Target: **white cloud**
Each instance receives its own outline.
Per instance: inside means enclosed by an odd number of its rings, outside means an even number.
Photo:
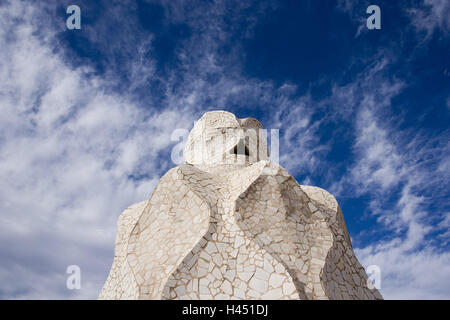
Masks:
[[[440,185],[435,182],[445,180],[439,172],[439,159],[442,159],[442,150],[433,146],[436,141],[429,141],[417,131],[415,137],[409,132],[403,132],[392,122],[382,121],[379,115],[383,113],[383,105],[374,103],[372,98],[373,90],[368,90],[356,117],[356,137],[354,148],[356,159],[348,174],[337,189],[345,193],[344,190],[354,192],[359,195],[371,195],[370,212],[378,217],[380,223],[378,233],[388,235],[387,239],[376,241],[366,247],[356,249],[357,255],[366,266],[373,264],[380,266],[382,274],[382,292],[387,299],[442,299],[450,296],[450,287],[441,281],[449,276],[448,267],[450,253],[443,251],[433,244],[427,235],[439,229],[431,223],[434,212],[427,211],[427,204],[431,201],[436,201],[445,190],[439,190]],[[388,200],[398,192],[395,202]],[[384,106],[389,106],[387,100]]]
[[[170,135],[174,127],[189,127],[193,120],[191,112],[181,107],[158,112],[145,110],[137,106],[131,98],[105,92],[106,80],[86,75],[89,69],[68,67],[59,55],[53,52],[48,44],[34,34],[34,8],[15,2],[12,11],[10,6],[0,7],[2,26],[0,33],[1,51],[0,55],[1,67],[0,81],[2,85],[0,99],[1,112],[0,147],[0,218],[2,263],[0,267],[1,296],[9,298],[50,298],[73,297],[96,298],[111,262],[116,219],[121,210],[135,202],[147,199],[163,171],[173,164],[168,163],[160,164],[157,158],[171,146]],[[65,287],[65,268],[70,264],[79,264],[82,270],[83,290],[70,292]],[[138,180],[131,178],[130,174],[146,174],[146,179]],[[46,269],[37,267],[41,261]]]
[[[362,249],[355,249],[356,253],[361,262],[366,266],[371,265],[378,265],[381,270],[381,291],[385,298],[390,299],[448,299],[449,295],[448,281],[445,280],[450,278],[450,270],[448,266],[450,262],[450,253],[446,252],[441,252],[431,247],[426,247],[420,250],[409,251],[407,246],[403,246],[404,240],[395,239],[387,243],[383,243],[383,246],[369,246]]]
[[[440,175],[435,164],[422,165],[423,155],[433,152],[429,146],[420,146],[424,141],[413,141],[409,148],[405,148],[402,139],[396,136],[399,132],[380,127],[379,121],[373,113],[363,110],[358,122],[359,132],[356,144],[358,157],[350,175],[349,188],[372,196],[371,211],[378,216],[381,228],[387,236],[386,240],[381,239],[363,248],[356,249],[357,256],[365,266],[373,264],[380,266],[382,279],[381,291],[387,299],[447,299],[450,294],[450,288],[444,280],[450,276],[450,271],[447,267],[450,261],[450,253],[435,245],[428,235],[432,232],[442,232],[442,226],[432,224],[434,212],[427,211],[427,203],[438,199],[438,184],[432,183]],[[387,199],[400,188],[399,197],[389,208]],[[439,159],[439,155],[434,155],[434,159]],[[399,145],[394,141],[402,141]]]
[[[282,96],[273,104],[278,106],[278,110],[273,116],[274,120],[272,124],[273,128],[280,128],[280,162],[292,175],[306,175],[305,180],[301,183],[311,182],[309,175],[313,175],[318,167],[323,164],[322,156],[329,151],[329,146],[324,143],[319,141],[319,131],[323,120],[314,120],[312,116],[317,105],[308,95],[295,99],[288,99]],[[280,91],[286,90],[286,87],[281,87]]]
[[[417,2],[404,4],[401,10],[398,14],[405,14],[410,20],[411,25],[406,25],[405,28],[409,28],[411,26],[419,33],[423,34],[423,41],[428,40],[436,30],[442,31],[444,35],[447,35],[450,30],[450,3],[446,0],[422,0]],[[357,28],[355,35],[355,38],[359,36],[363,33],[369,31],[366,26],[366,21],[369,16],[366,12],[366,8],[373,3],[366,0],[338,0],[336,8],[339,10],[348,14],[350,18],[354,21]],[[389,10],[388,5],[381,6],[380,4],[382,25],[383,27],[384,15],[385,10]]]
[[[55,50],[54,33],[61,30],[41,30],[47,27],[39,9],[19,1],[0,7],[0,82],[0,181],[0,252],[2,259],[0,266],[0,298],[96,298],[111,264],[116,219],[120,211],[134,202],[147,199],[161,175],[174,164],[168,159],[171,146],[170,135],[175,128],[189,128],[205,109],[225,108],[230,104],[241,106],[251,113],[237,116],[251,116],[262,109],[276,110],[261,120],[267,129],[280,129],[281,163],[293,173],[305,175],[305,182],[315,184],[308,175],[320,169],[326,171],[326,180],[335,180],[336,176],[325,157],[334,139],[340,139],[341,131],[325,142],[320,139],[323,127],[331,122],[344,122],[348,127],[348,135],[355,134],[354,163],[346,177],[329,189],[342,195],[346,189],[372,196],[371,211],[379,217],[379,229],[392,231],[392,237],[356,251],[364,264],[380,264],[383,278],[382,289],[386,298],[429,297],[449,297],[450,293],[444,280],[448,277],[448,253],[439,251],[426,238],[430,232],[439,232],[444,241],[448,218],[444,214],[437,228],[425,222],[430,215],[422,205],[443,193],[436,186],[448,177],[448,156],[423,136],[400,130],[394,122],[384,122],[379,116],[390,107],[391,101],[405,86],[403,82],[381,76],[389,61],[384,57],[347,86],[335,85],[331,97],[315,102],[309,94],[298,98],[296,85],[287,83],[277,87],[273,82],[243,77],[239,45],[234,46],[226,64],[219,59],[218,44],[232,32],[224,26],[223,13],[229,10],[225,4],[189,9],[166,1],[166,13],[171,21],[190,24],[194,35],[176,48],[175,54],[181,65],[161,80],[165,97],[161,98],[147,94],[148,101],[138,101],[135,96],[109,90],[116,83],[112,73],[93,77],[88,67],[72,67]],[[134,32],[127,44],[142,43],[139,47],[111,48],[110,64],[116,64],[114,53],[120,52],[126,59],[131,92],[156,76],[152,36],[142,35],[133,24],[121,31],[121,39]],[[82,291],[67,291],[65,268],[72,263],[80,265],[82,272]],[[241,3],[233,17],[248,22],[248,37],[256,19],[239,11],[249,3]],[[97,36],[106,32],[87,28],[90,41],[102,47],[110,41]],[[385,196],[399,189],[394,208],[386,208]],[[102,19],[118,16],[112,8]],[[325,110],[323,118],[314,117],[315,113]],[[442,161],[429,163],[426,155]],[[101,21],[94,27],[102,27]]]
[[[423,0],[420,5],[420,6],[409,9],[407,11],[410,17],[412,25],[416,28],[416,30],[425,34],[425,39],[427,39],[432,35],[435,30],[439,30],[447,35],[450,30],[450,3],[446,0]]]
[[[0,54],[0,106],[2,114],[0,121],[0,207],[0,251],[2,258],[0,269],[0,298],[95,298],[106,278],[112,259],[116,220],[121,211],[134,202],[148,199],[153,188],[163,173],[174,164],[169,161],[170,147],[176,143],[169,140],[172,132],[175,128],[189,128],[204,109],[205,101],[214,101],[216,108],[225,107],[228,101],[258,101],[268,105],[281,103],[276,96],[280,93],[272,84],[244,78],[237,72],[224,76],[224,66],[217,62],[214,41],[209,41],[215,32],[225,37],[220,26],[184,43],[185,47],[197,60],[183,62],[183,49],[178,54],[185,70],[161,80],[165,86],[164,105],[157,108],[142,108],[143,103],[151,107],[159,100],[137,101],[135,96],[110,91],[117,83],[109,71],[103,77],[93,76],[90,67],[73,67],[53,48],[57,45],[55,34],[60,30],[51,28],[43,10],[28,3],[12,2],[1,7]],[[130,90],[140,86],[154,75],[155,62],[147,55],[151,40],[140,47],[130,66]],[[72,264],[80,265],[82,274],[82,290],[69,291],[65,287],[66,267]],[[85,30],[93,42],[102,47],[104,39],[95,38],[95,33],[86,26]],[[218,75],[216,83],[208,80],[210,74]],[[112,11],[104,16],[114,15]]]

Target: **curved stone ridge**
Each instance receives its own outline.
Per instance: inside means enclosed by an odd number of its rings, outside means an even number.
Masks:
[[[286,170],[268,160],[265,138],[254,130],[261,130],[261,124],[253,118],[239,119],[225,111],[207,112],[196,124],[191,132],[185,151],[185,164],[170,170],[162,177],[149,200],[133,205],[119,216],[113,266],[98,299],[382,299],[380,293],[369,283],[364,270],[354,255],[341,210],[334,197],[323,189],[309,186],[300,186]]]

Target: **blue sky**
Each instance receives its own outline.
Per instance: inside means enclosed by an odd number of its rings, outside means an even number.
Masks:
[[[444,0],[388,1],[137,1],[3,1],[0,5],[0,271],[0,298],[95,299],[105,280],[112,261],[116,218],[128,205],[148,198],[162,174],[175,165],[169,156],[177,142],[170,138],[175,129],[188,129],[206,110],[225,109],[240,117],[256,117],[266,129],[280,129],[280,162],[302,184],[319,186],[332,192],[340,203],[357,256],[364,266],[375,264],[381,268],[381,291],[386,299],[450,299],[449,201],[450,163],[450,3]],[[81,290],[67,290],[65,269],[72,264],[81,266]],[[81,30],[67,30],[66,9],[71,3],[81,7]],[[366,9],[371,3],[381,7],[381,30],[368,30]]]

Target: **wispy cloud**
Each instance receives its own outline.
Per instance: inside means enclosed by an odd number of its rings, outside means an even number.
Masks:
[[[450,3],[445,0],[423,0],[419,6],[413,7],[408,10],[409,15],[413,25],[418,32],[424,33],[426,40],[430,37],[437,28],[447,36],[450,31]]]
[[[425,131],[405,126],[401,116],[393,111],[393,102],[410,84],[410,79],[403,79],[389,72],[396,58],[393,51],[379,50],[377,54],[359,57],[348,69],[365,68],[350,77],[340,74],[345,80],[324,76],[319,83],[331,88],[318,95],[289,81],[274,81],[252,77],[244,74],[245,53],[240,40],[251,37],[260,18],[271,14],[276,7],[272,2],[220,1],[201,3],[195,6],[183,1],[162,1],[157,35],[143,29],[136,17],[136,4],[132,1],[107,6],[94,18],[88,16],[96,11],[95,3],[88,1],[84,11],[92,23],[83,24],[82,40],[101,56],[96,62],[75,55],[65,41],[63,18],[56,23],[53,5],[32,6],[29,2],[10,1],[0,6],[0,111],[0,230],[0,298],[96,298],[111,264],[116,220],[121,210],[135,202],[147,199],[162,174],[175,164],[170,159],[171,148],[176,142],[169,140],[175,128],[191,129],[194,121],[207,109],[227,109],[243,117],[256,115],[267,129],[280,129],[280,162],[303,183],[327,187],[341,199],[367,196],[370,200],[366,214],[376,218],[376,239],[356,251],[363,264],[379,264],[382,272],[382,291],[386,298],[405,298],[450,297],[450,289],[443,279],[448,279],[448,209],[449,157],[448,130],[432,137]],[[444,2],[425,2],[424,20],[432,18],[433,30],[447,26],[446,17],[441,14]],[[82,272],[82,290],[69,291],[65,287],[66,267],[71,264],[79,264]],[[165,53],[155,44],[170,27],[186,33]],[[349,146],[345,157],[340,163],[328,156],[340,142]],[[358,9],[346,0],[341,8],[345,13]],[[161,65],[161,55],[170,61]],[[424,30],[416,20],[416,30]]]
[[[279,93],[273,84],[245,78],[237,72],[224,72],[225,68],[219,61],[212,37],[224,37],[227,31],[219,24],[192,25],[192,28],[206,28],[204,35],[186,41],[177,53],[182,66],[163,79],[155,71],[156,59],[152,52],[152,37],[145,43],[132,38],[128,44],[138,44],[136,53],[126,46],[118,48],[113,44],[105,60],[114,65],[125,59],[128,81],[127,87],[122,89],[110,71],[99,75],[92,64],[73,64],[59,49],[58,30],[45,25],[47,11],[24,2],[12,2],[0,7],[2,29],[0,33],[1,86],[0,103],[2,112],[0,135],[0,178],[3,182],[0,186],[0,233],[2,261],[0,265],[1,298],[95,298],[105,280],[111,262],[117,216],[125,208],[135,202],[148,199],[155,185],[166,170],[175,165],[170,159],[170,151],[175,142],[169,140],[174,129],[192,127],[193,121],[212,103],[214,108],[226,108],[228,103],[260,102],[272,105],[280,101],[275,99]],[[82,274],[82,290],[69,291],[65,287],[66,267],[72,264],[80,265]],[[145,102],[132,90],[145,87],[150,79],[159,78],[164,87],[162,96],[145,95]],[[88,39],[100,47],[109,46],[108,39],[97,38],[93,27],[85,27]],[[119,7],[105,13],[103,19],[114,17]],[[122,30],[124,40],[128,37],[128,30]],[[194,61],[186,56],[187,50],[194,56]],[[217,13],[210,11],[212,21]]]
[[[142,109],[124,95],[108,94],[105,89],[108,85],[103,78],[89,76],[89,68],[71,68],[44,42],[34,34],[34,13],[28,5],[15,3],[13,7],[5,6],[0,8],[4,28],[0,31],[2,71],[0,78],[2,85],[0,99],[1,111],[0,179],[1,245],[2,259],[0,275],[2,283],[1,296],[5,298],[59,298],[72,295],[65,287],[65,268],[70,264],[79,264],[84,275],[82,297],[95,297],[101,284],[101,276],[109,265],[115,229],[115,221],[120,211],[132,203],[148,198],[161,173],[173,164],[161,161],[160,157],[173,143],[169,139],[174,127],[190,126],[193,120],[190,110],[173,108],[158,112]],[[39,261],[46,266],[38,269]]]
[[[389,64],[381,64],[381,68],[375,67],[376,72],[370,71],[363,77],[343,87],[336,87],[333,92],[340,98],[345,97],[356,116],[354,120],[355,137],[353,147],[354,160],[346,175],[330,188],[343,197],[370,196],[369,215],[377,217],[378,224],[376,233],[384,236],[364,247],[357,248],[356,253],[365,265],[375,264],[381,267],[382,277],[381,292],[388,298],[412,299],[423,298],[447,298],[450,288],[439,280],[448,277],[449,254],[444,248],[449,235],[442,227],[448,219],[445,215],[436,215],[435,210],[445,210],[448,206],[446,185],[449,183],[448,174],[443,174],[442,168],[448,159],[446,144],[449,136],[448,130],[436,138],[431,138],[424,132],[401,128],[400,118],[390,113],[393,98],[402,92],[405,85],[397,80],[389,78],[384,70]],[[439,232],[444,243],[437,244],[428,236]],[[428,209],[431,202],[435,203],[434,209]],[[442,221],[436,227],[435,220]]]

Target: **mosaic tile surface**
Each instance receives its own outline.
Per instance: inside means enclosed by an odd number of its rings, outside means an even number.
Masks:
[[[380,293],[371,285],[363,268],[355,257],[342,213],[336,200],[330,193],[317,187],[301,186],[283,167],[269,161],[266,141],[259,122],[253,118],[237,119],[233,114],[223,111],[213,111],[205,114],[192,129],[185,150],[185,164],[169,170],[161,179],[149,200],[132,205],[121,214],[118,220],[113,265],[98,299],[382,299]]]

